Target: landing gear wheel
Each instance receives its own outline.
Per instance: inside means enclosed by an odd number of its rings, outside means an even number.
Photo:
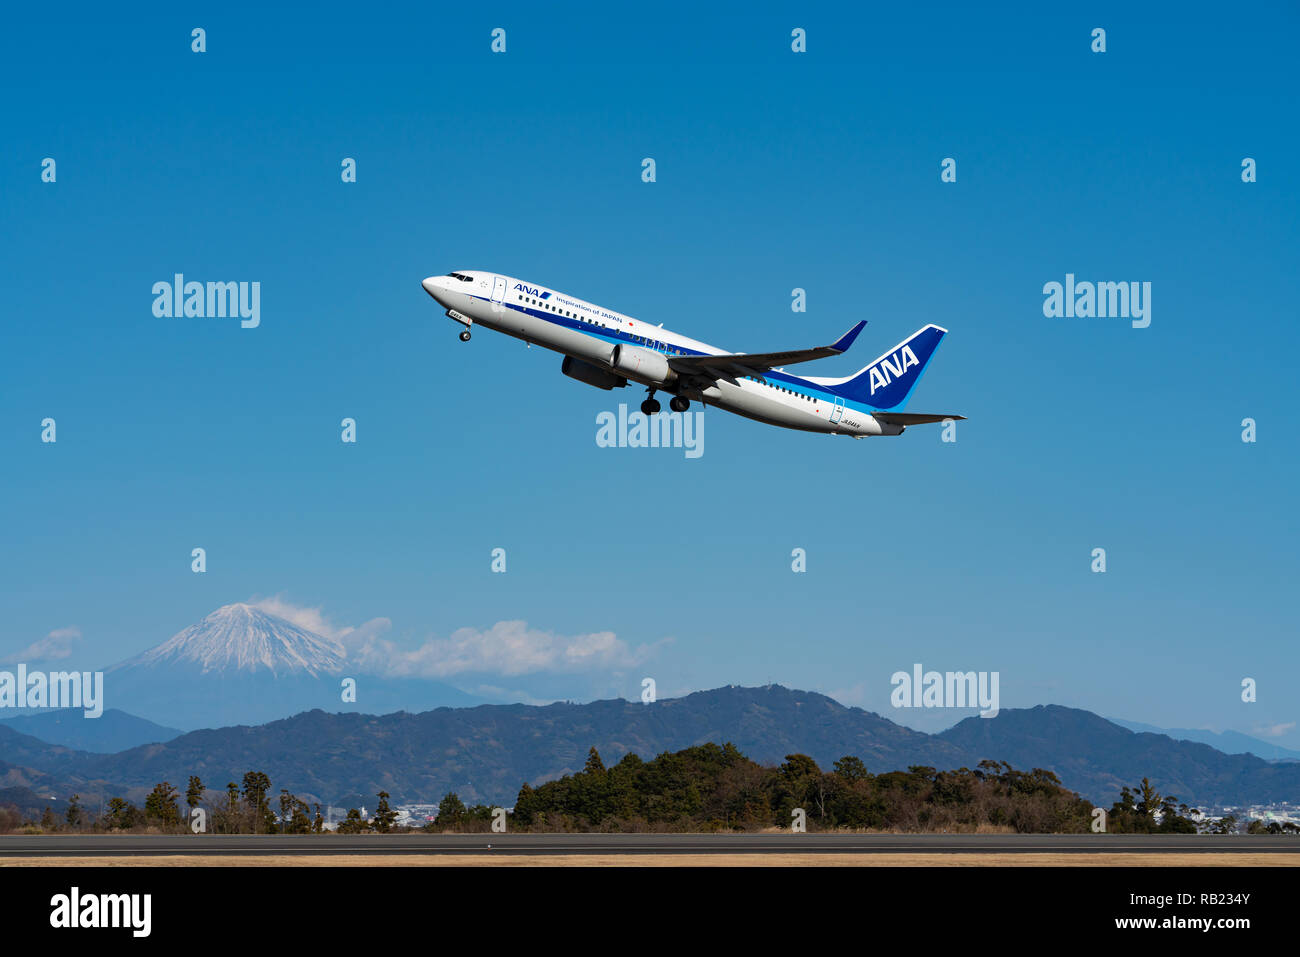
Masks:
[[[647,416],[651,416],[657,414],[661,411],[661,406],[657,399],[652,398],[648,398],[641,403],[641,411]]]
[[[459,337],[462,342],[466,342],[470,341],[471,337],[471,332],[467,329],[459,332]]]
[[[672,411],[680,413],[684,413],[688,410],[690,403],[688,399],[680,396],[676,396],[671,399],[669,404]]]

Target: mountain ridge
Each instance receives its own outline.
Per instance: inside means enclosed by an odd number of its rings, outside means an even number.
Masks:
[[[119,709],[108,708],[96,719],[86,719],[81,709],[57,709],[26,713],[0,719],[0,723],[46,743],[97,753],[116,753],[141,744],[169,740],[183,734],[181,730],[163,726]]]
[[[1220,732],[1203,729],[1179,728],[1168,728],[1111,717],[1106,719],[1131,731],[1164,734],[1176,740],[1184,740],[1206,744],[1226,754],[1249,753],[1268,761],[1300,761],[1300,751],[1288,748],[1230,729]]]
[[[1004,710],[995,718],[970,717],[937,736],[911,730],[875,713],[845,706],[824,695],[771,685],[759,688],[729,686],[648,704],[616,698],[587,703],[481,705],[379,715],[313,710],[265,723],[201,730],[109,755],[51,746],[0,725],[0,756],[75,786],[116,787],[136,800],[159,780],[181,781],[196,773],[213,789],[241,780],[244,772],[258,769],[303,798],[328,804],[349,795],[388,791],[395,802],[431,802],[454,790],[466,801],[511,806],[522,783],[536,784],[580,770],[593,745],[610,765],[633,751],[645,759],[707,742],[731,743],[760,764],[778,764],[788,753],[806,753],[826,770],[845,754],[861,757],[874,774],[922,764],[942,769],[973,768],[985,757],[1024,770],[1053,769],[1065,786],[1104,806],[1144,777],[1193,806],[1294,801],[1300,793],[1300,765],[1274,765],[1252,755],[1225,755],[1208,746],[1153,734],[1131,732],[1090,712],[1056,705]]]

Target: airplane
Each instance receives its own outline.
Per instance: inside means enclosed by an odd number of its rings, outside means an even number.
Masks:
[[[959,415],[903,412],[904,406],[947,330],[929,323],[853,375],[837,378],[800,376],[784,371],[788,365],[845,354],[867,323],[861,320],[831,345],[779,352],[735,354],[539,285],[489,271],[460,270],[422,280],[423,289],[463,328],[458,337],[468,343],[474,323],[565,355],[560,369],[566,376],[607,391],[636,382],[649,393],[640,408],[647,417],[662,411],[655,392],[669,392],[672,412],[686,412],[692,400],[771,425],[811,432],[849,435],[855,438],[900,435],[908,426],[966,418]]]

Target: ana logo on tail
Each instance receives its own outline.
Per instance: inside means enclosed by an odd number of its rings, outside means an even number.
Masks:
[[[870,379],[870,394],[874,395],[878,388],[885,388],[895,379],[903,375],[910,367],[920,365],[919,361],[909,346],[904,345],[902,349],[881,361],[877,366],[873,366],[869,371]]]

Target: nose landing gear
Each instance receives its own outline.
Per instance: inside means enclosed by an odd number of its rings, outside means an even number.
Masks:
[[[465,326],[465,328],[459,335],[461,342],[468,342],[471,338],[470,327],[473,320],[469,317],[462,314],[453,309],[448,309],[446,313],[448,317]]]

